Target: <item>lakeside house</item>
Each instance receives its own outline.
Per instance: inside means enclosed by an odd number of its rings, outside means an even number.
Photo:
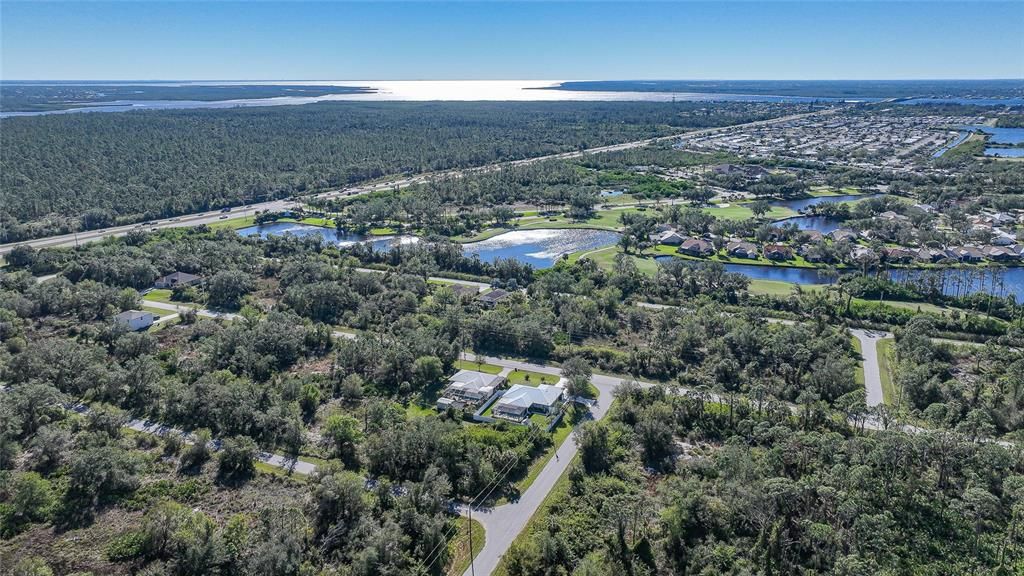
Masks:
[[[886,260],[890,262],[902,263],[909,262],[915,258],[917,254],[914,252],[908,249],[900,247],[887,247],[882,250]]]
[[[154,287],[160,289],[173,289],[179,287],[185,287],[199,284],[203,279],[199,276],[183,272],[175,272],[157,279],[154,283]]]
[[[1020,259],[1020,255],[1008,247],[1002,246],[985,246],[982,250],[986,258],[993,261],[1011,261]]]
[[[780,244],[766,244],[763,248],[763,253],[766,258],[771,260],[782,261],[793,259],[794,255],[793,249],[789,246]]]
[[[150,328],[158,317],[154,314],[149,312],[136,310],[127,310],[114,316],[115,323],[126,327],[132,331],[137,331]]]
[[[844,240],[855,242],[858,237],[858,233],[852,230],[840,228],[829,233],[828,236],[832,238],[832,240],[837,242]]]
[[[809,242],[813,242],[815,243],[824,241],[825,236],[821,231],[810,229],[805,230],[801,230],[801,234],[805,235]]]
[[[491,374],[469,370],[461,370],[448,379],[448,385],[437,402],[436,408],[441,412],[450,408],[461,409],[467,406],[478,406],[495,393],[505,382],[505,378],[499,375]]]
[[[680,244],[677,252],[687,255],[697,257],[707,257],[712,255],[715,251],[713,244],[706,240],[699,238],[688,238]]]
[[[742,241],[734,241],[728,243],[726,246],[727,255],[734,257],[750,259],[758,259],[758,246],[750,242]]]
[[[962,262],[979,262],[985,259],[985,253],[979,248],[974,246],[961,246],[949,248],[954,257]]]
[[[494,405],[492,412],[493,417],[519,422],[526,420],[532,414],[549,415],[553,413],[564,396],[565,391],[563,382],[553,385],[542,384],[536,387],[518,384],[511,387]]]
[[[678,246],[682,244],[686,239],[686,238],[673,230],[668,230],[661,234],[658,239],[659,244],[665,245]]]

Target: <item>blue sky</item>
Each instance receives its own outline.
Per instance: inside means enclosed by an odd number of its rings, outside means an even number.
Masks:
[[[0,79],[645,79],[863,79],[1024,77],[1024,1],[1002,2],[743,2],[459,3],[224,2],[0,2]]]

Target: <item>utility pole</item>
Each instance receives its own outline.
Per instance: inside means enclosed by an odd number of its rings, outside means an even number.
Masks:
[[[469,536],[468,540],[469,544],[469,553],[471,565],[471,576],[475,576],[475,567],[472,540],[472,531],[473,527],[471,513],[472,515],[472,501],[468,508],[468,526]]]

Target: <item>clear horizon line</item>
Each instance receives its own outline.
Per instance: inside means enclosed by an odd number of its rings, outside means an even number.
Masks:
[[[24,78],[0,79],[0,83],[9,82],[87,82],[91,83],[104,82],[142,82],[146,83],[159,82],[528,82],[555,82],[559,83],[572,82],[934,82],[938,81],[955,82],[989,81],[1024,82],[1024,77],[982,77],[874,78],[673,78],[615,78],[595,79],[509,78],[478,79],[474,78],[445,79],[433,78],[374,79],[322,78],[190,78],[145,79],[141,78],[97,78],[93,79],[79,78]]]

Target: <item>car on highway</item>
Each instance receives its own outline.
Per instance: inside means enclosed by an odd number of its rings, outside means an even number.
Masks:
[[[227,215],[223,215],[218,218],[221,220],[229,219]]]

